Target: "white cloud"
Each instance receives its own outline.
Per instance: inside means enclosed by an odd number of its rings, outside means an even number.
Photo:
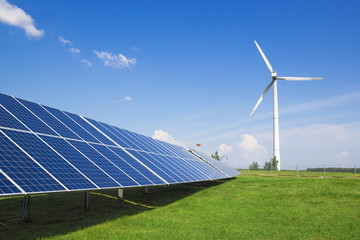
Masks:
[[[43,36],[44,34],[44,30],[39,30],[35,28],[33,18],[29,15],[27,14],[20,8],[7,2],[7,0],[0,0],[0,21],[4,23],[24,29],[27,36],[30,37],[39,38]]]
[[[129,96],[127,96],[123,99],[126,101],[132,101],[132,98]]]
[[[173,144],[178,145],[183,145],[185,144],[179,141],[175,141],[173,137],[169,133],[162,130],[163,129],[158,129],[157,131],[156,129],[152,137],[155,139],[156,139]]]
[[[71,53],[78,54],[80,53],[80,50],[75,48],[70,48],[69,50]]]
[[[232,154],[232,147],[227,145],[223,143],[219,145],[219,149],[218,152],[220,156],[225,156],[230,154],[231,152]]]
[[[92,66],[91,62],[86,59],[84,59],[80,61],[90,67]]]
[[[126,67],[129,68],[131,67],[129,66],[136,64],[136,60],[135,58],[131,58],[129,59],[122,54],[119,53],[118,55],[110,53],[105,51],[99,52],[95,50],[93,50],[93,51],[99,59],[103,61],[104,65],[110,67],[121,69]]]
[[[65,44],[72,45],[72,42],[71,41],[64,38],[60,36],[58,38],[60,42],[64,43]]]
[[[244,134],[241,136],[242,140],[242,141],[237,144],[238,148],[242,151],[240,151],[240,155],[242,156],[241,163],[246,162],[247,165],[251,164],[253,161],[258,162],[260,166],[265,162],[266,150],[265,146],[262,145],[258,143],[258,139],[257,139],[253,136],[249,134]],[[237,160],[240,161],[240,159]]]
[[[265,147],[259,144],[257,139],[253,136],[248,134],[244,134],[240,137],[242,137],[242,140],[239,144],[238,142],[238,147],[248,152],[253,152],[257,151],[264,152],[265,154],[266,150]]]

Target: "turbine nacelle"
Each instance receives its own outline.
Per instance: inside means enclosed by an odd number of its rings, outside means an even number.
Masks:
[[[277,78],[277,74],[275,70],[274,69],[271,73],[272,80],[276,80]]]

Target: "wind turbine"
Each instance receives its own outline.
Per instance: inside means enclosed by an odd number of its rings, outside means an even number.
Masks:
[[[265,55],[256,41],[254,41],[259,51],[269,70],[271,74],[272,81],[270,83],[265,89],[252,111],[250,115],[251,116],[257,108],[272,85],[273,87],[273,152],[274,156],[278,162],[278,171],[280,171],[280,151],[279,130],[279,126],[278,105],[277,84],[277,80],[296,81],[319,80],[323,79],[321,78],[303,77],[278,77],[276,71],[274,70],[273,69]]]

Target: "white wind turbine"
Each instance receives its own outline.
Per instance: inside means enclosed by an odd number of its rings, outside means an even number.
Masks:
[[[272,67],[269,62],[265,55],[256,41],[254,41],[260,53],[268,68],[271,73],[272,80],[271,82],[266,88],[260,97],[250,115],[251,116],[259,105],[270,88],[272,85],[273,87],[273,152],[274,156],[278,161],[278,169],[280,172],[280,153],[279,130],[279,124],[278,107],[277,84],[277,80],[297,81],[316,80],[321,80],[322,78],[299,77],[278,77],[276,71],[272,69]]]

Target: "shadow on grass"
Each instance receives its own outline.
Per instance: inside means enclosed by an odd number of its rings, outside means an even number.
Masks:
[[[165,189],[159,186],[149,188],[148,194],[143,194],[143,188],[136,188],[124,189],[124,199],[120,201],[117,197],[117,189],[107,190],[91,191],[89,197],[89,210],[85,211],[83,207],[84,201],[84,192],[60,193],[37,195],[31,196],[30,221],[26,223],[21,222],[23,196],[11,198],[4,198],[0,199],[0,239],[33,239],[61,235],[105,222],[126,216],[135,215],[145,211],[149,211],[172,203],[209,187],[223,183],[225,181],[215,181],[193,184],[182,184],[169,186]]]

